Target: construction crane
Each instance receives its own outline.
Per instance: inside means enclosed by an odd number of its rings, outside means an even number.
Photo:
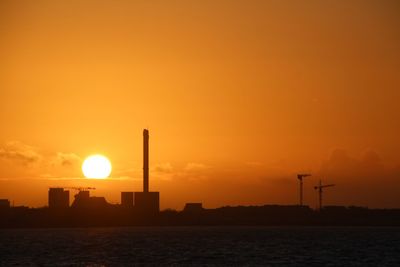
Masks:
[[[300,201],[299,205],[302,206],[303,204],[303,178],[310,176],[312,175],[310,174],[298,174],[297,177],[299,180],[299,187],[300,185],[299,189],[300,191],[299,193]]]
[[[67,189],[78,190],[79,192],[84,191],[94,190],[97,188],[91,187],[64,187],[64,189]]]
[[[335,184],[331,184],[323,185],[322,184],[321,180],[320,180],[318,185],[313,188],[316,190],[318,190],[319,196],[319,210],[323,209],[322,208],[322,198],[323,188],[335,186]]]

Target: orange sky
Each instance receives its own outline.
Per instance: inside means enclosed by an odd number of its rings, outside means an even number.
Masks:
[[[398,1],[124,1],[4,1],[0,1],[0,198],[8,198],[18,205],[43,206],[47,204],[47,190],[49,186],[93,185],[98,188],[93,194],[105,196],[112,203],[119,203],[119,191],[141,191],[142,145],[142,128],[150,128],[150,188],[161,192],[161,208],[182,208],[185,202],[202,201],[207,208],[227,205],[277,203],[298,203],[296,173],[306,171],[315,174],[305,181],[305,203],[316,206],[316,194],[312,188],[320,179],[338,186],[326,190],[326,205],[359,205],[373,207],[400,207],[400,125],[399,121],[400,107],[400,5]],[[83,180],[80,168],[82,159],[93,153],[103,153],[113,162],[112,177],[105,181]]]

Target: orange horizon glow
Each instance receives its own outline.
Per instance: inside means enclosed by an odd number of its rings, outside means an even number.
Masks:
[[[160,192],[161,209],[182,209],[186,202],[202,202],[206,208],[233,205],[298,204],[298,173],[313,173],[304,183],[304,203],[312,207],[317,205],[317,194],[313,188],[320,181],[337,184],[326,192],[326,205],[353,205],[386,208],[400,208],[400,143],[399,139],[400,59],[400,4],[396,1],[262,1],[177,1],[168,3],[163,1],[42,1],[5,1],[0,4],[0,118],[2,125],[0,133],[0,199],[7,198],[19,205],[38,207],[47,205],[47,191],[49,187],[91,186],[98,188],[91,194],[105,197],[110,203],[120,203],[120,191],[140,191],[142,187],[142,129],[148,127],[150,131],[150,190]],[[112,172],[109,178],[102,180],[84,178],[81,169],[84,157],[95,153],[107,156],[112,163]]]

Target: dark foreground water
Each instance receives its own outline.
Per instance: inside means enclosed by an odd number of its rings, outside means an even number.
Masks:
[[[14,229],[0,230],[0,266],[162,266],[400,266],[400,228],[368,228],[270,227],[155,227],[151,228],[133,227],[131,228],[90,228],[68,229]]]

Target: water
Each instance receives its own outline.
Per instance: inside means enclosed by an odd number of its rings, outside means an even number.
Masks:
[[[386,228],[372,227],[368,228],[288,227],[134,227],[130,228],[89,228],[67,229],[0,229],[0,266],[400,266],[400,228]]]

